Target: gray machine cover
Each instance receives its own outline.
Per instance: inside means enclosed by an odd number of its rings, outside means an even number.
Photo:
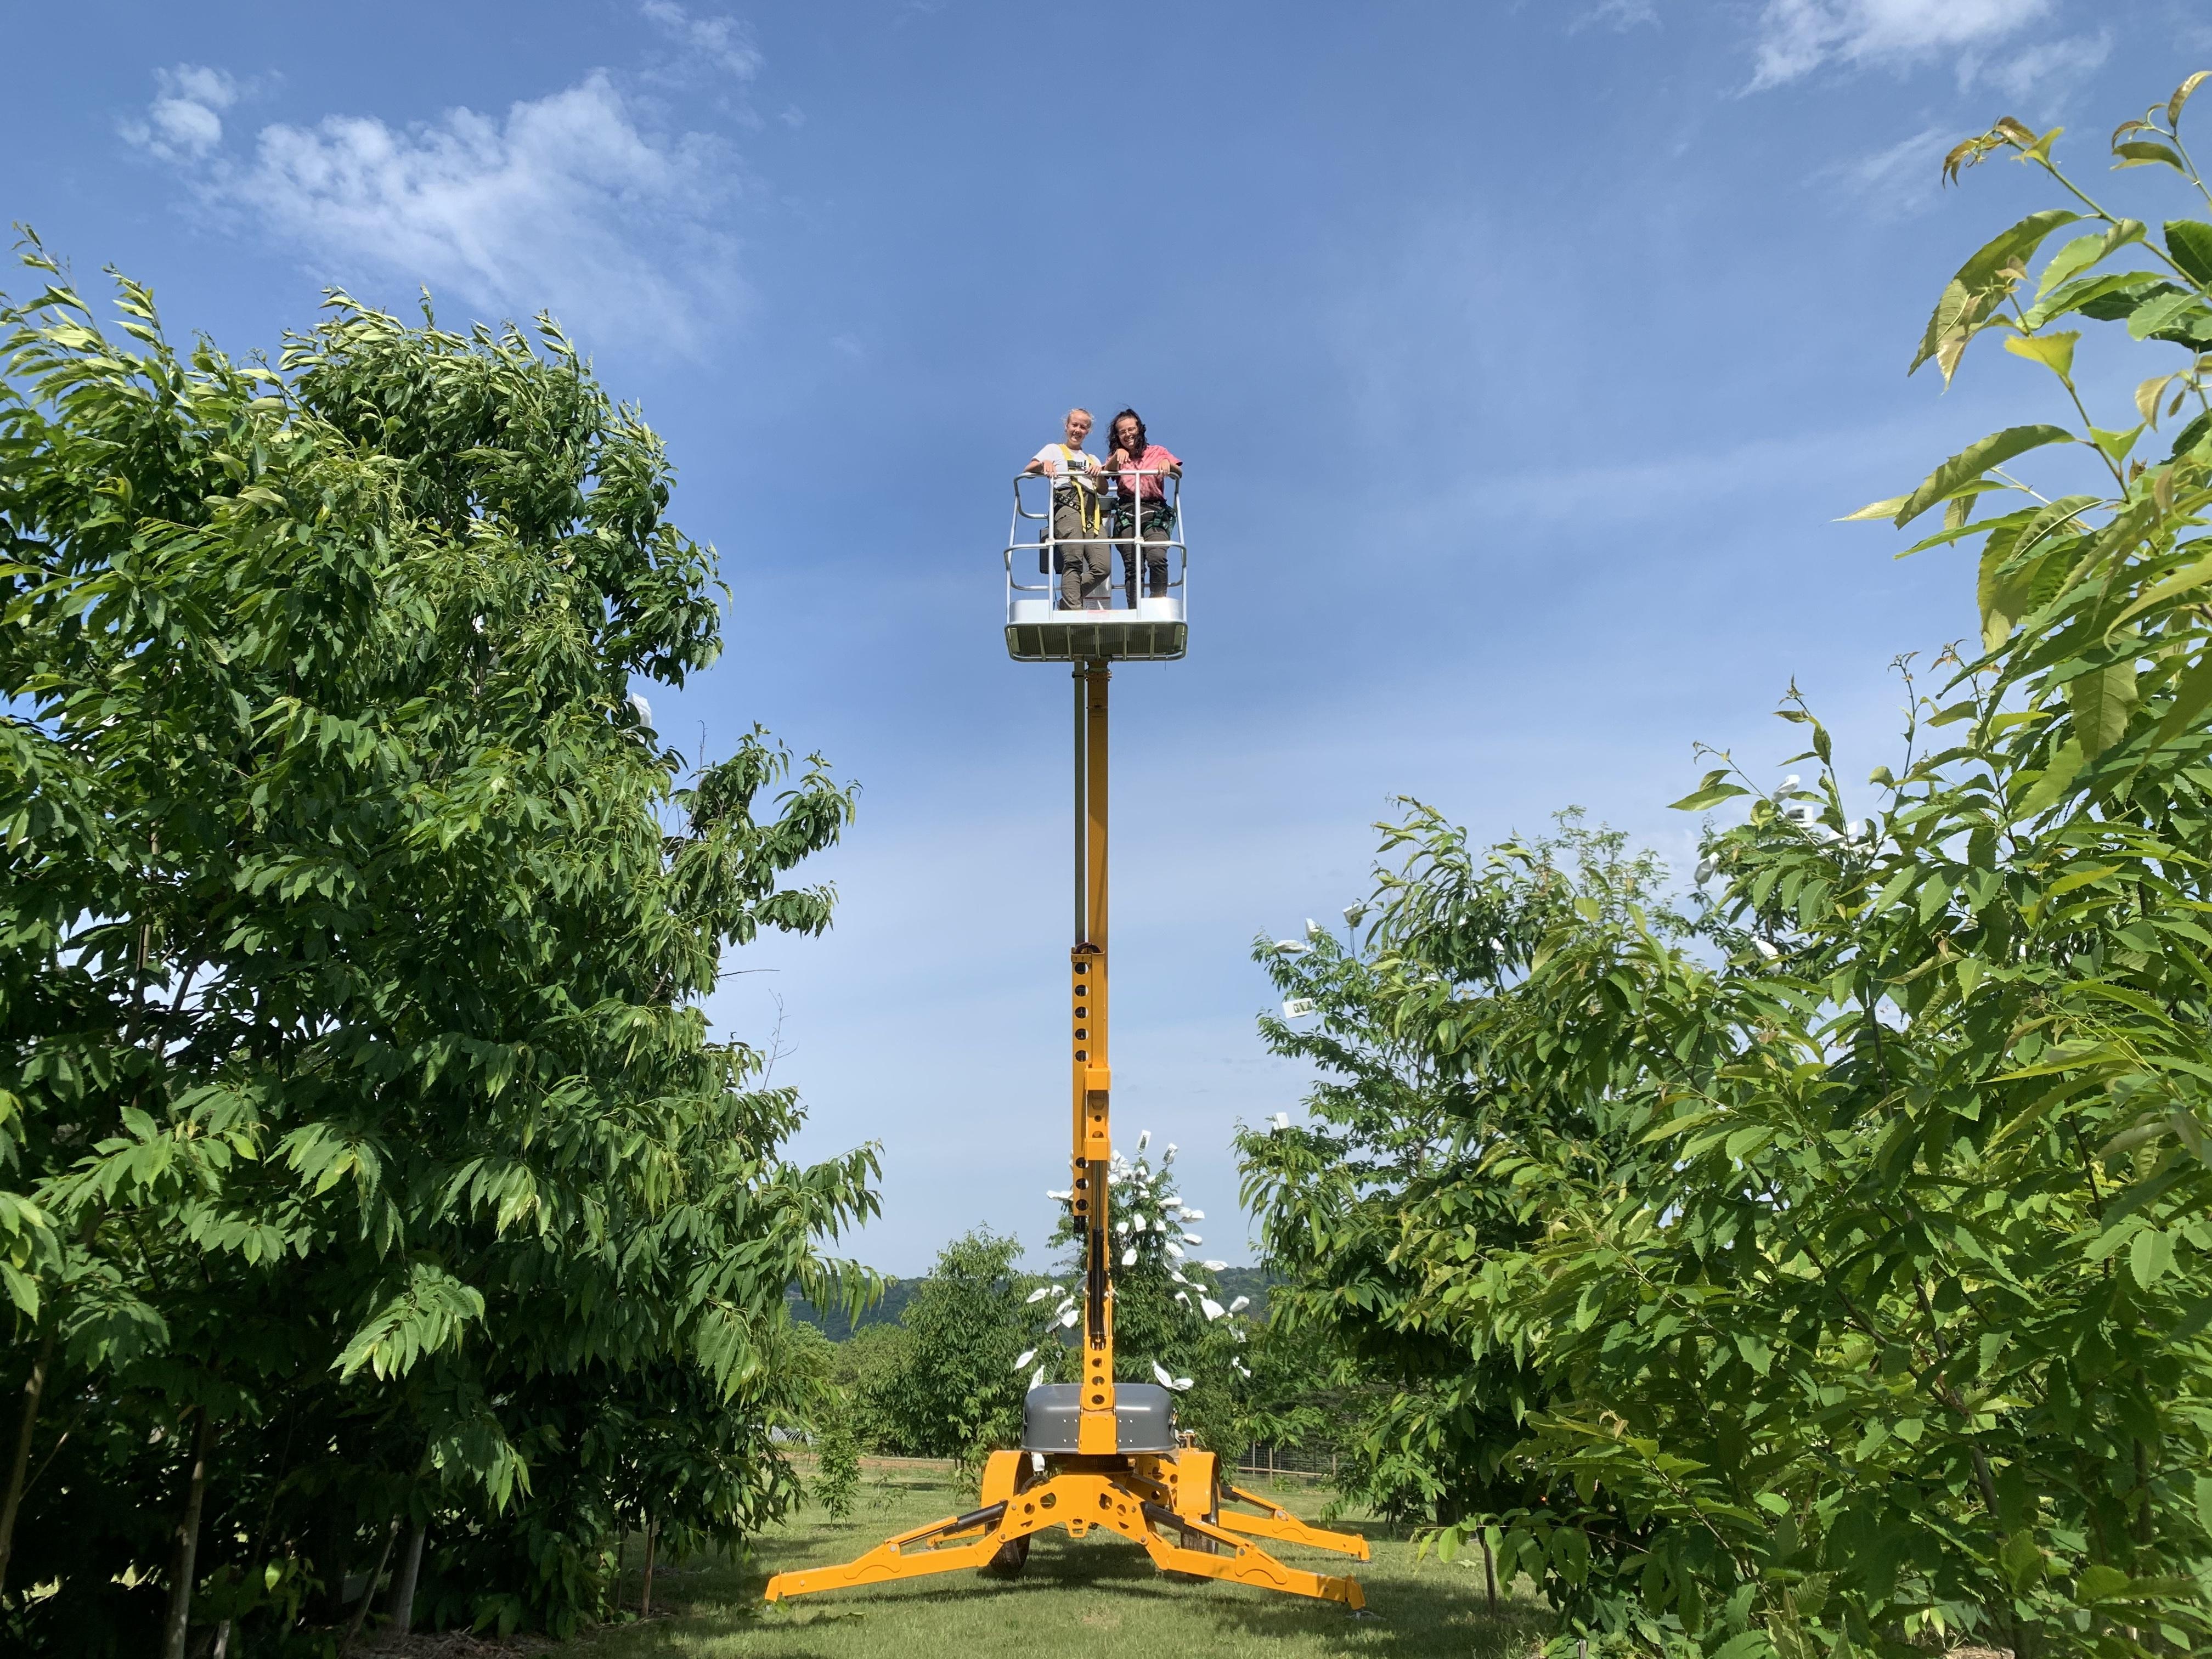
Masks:
[[[1163,1453],[1175,1450],[1176,1443],[1173,1394],[1156,1383],[1123,1382],[1115,1385],[1118,1449],[1123,1453]],[[1022,1450],[1048,1454],[1077,1453],[1081,1385],[1074,1383],[1041,1384],[1027,1391]]]

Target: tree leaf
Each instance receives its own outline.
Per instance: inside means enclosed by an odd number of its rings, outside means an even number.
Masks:
[[[2112,144],[2112,153],[2121,158],[2114,165],[2116,170],[2138,166],[2159,163],[2168,165],[2185,177],[2189,176],[2189,170],[2179,155],[2169,146],[2154,141],[2133,140]]]
[[[1708,773],[1696,791],[1671,804],[1669,810],[1705,811],[1725,799],[1750,793],[1748,789],[1728,781],[1729,774],[1724,768]]]
[[[2209,76],[2212,76],[2212,70],[2200,70],[2191,74],[2179,85],[2170,99],[2166,107],[2168,129],[2177,130],[2182,113],[2192,94]],[[2208,1531],[2212,1531],[2212,1525],[2208,1525]]]
[[[1984,652],[1994,653],[2010,635],[2014,627],[2027,612],[2031,601],[2033,564],[2012,564],[2012,543],[1994,538],[1980,561],[1976,597],[1982,620],[1982,635]]]
[[[2208,655],[2189,669],[2177,684],[2168,708],[2154,732],[2148,749],[2153,753],[2185,731],[2195,726],[2209,707],[2212,708],[2212,655]],[[2149,763],[2148,752],[2136,770]]]
[[[2167,221],[2163,227],[2168,252],[2176,264],[2192,280],[2201,286],[2212,287],[2212,224],[2193,220]]]
[[[2135,1235],[2129,1249],[2129,1269],[2138,1285],[2148,1291],[2175,1264],[2175,1242],[2172,1234],[2161,1229],[2144,1228]]]
[[[2085,764],[2081,743],[2070,740],[2061,744],[2051,757],[2049,763],[2027,792],[2018,808],[2018,816],[2024,820],[2037,817],[2056,805],[2067,793]]]
[[[2115,629],[2142,612],[2178,593],[2212,583],[2212,556],[2200,560],[2166,577],[2148,589],[2122,611],[2110,626]]]
[[[2038,298],[2094,266],[2118,248],[2145,238],[2146,228],[2141,221],[2124,218],[2107,230],[2070,240],[2048,261],[2037,289]]]
[[[2138,292],[2171,284],[2154,272],[2124,271],[2069,282],[2023,313],[2021,325],[2031,331],[2061,316],[2077,311],[2108,321],[2106,313],[2114,303],[2128,309],[2131,297]]]
[[[1874,502],[1840,517],[1836,522],[1881,520],[1893,521],[1896,514],[1909,498],[1901,495]]]
[[[2064,384],[2071,387],[2071,370],[2075,347],[2080,337],[2078,331],[2043,334],[2008,336],[2004,343],[2007,352],[2042,363],[2054,373]]]
[[[2121,741],[2136,703],[2136,672],[2133,662],[2122,662],[2075,676],[2065,684],[2064,693],[2074,716],[2075,739],[2085,763]]]
[[[2135,396],[2136,405],[2144,424],[2154,427],[2158,420],[2159,408],[2167,387],[2179,376],[2175,373],[2148,378],[2138,385]]]
[[[2134,309],[2128,320],[2130,337],[2141,340],[2172,327],[2191,313],[2203,309],[2203,301],[2192,291],[2182,289],[2148,299]]]
[[[2128,1573],[2118,1568],[2100,1562],[2086,1567],[2076,1578],[2075,1588],[2075,1599],[2087,1602],[2095,1602],[2107,1600],[2126,1589],[2130,1583]]]
[[[2124,461],[2146,428],[2140,426],[2123,431],[2111,431],[2092,426],[2089,429],[2092,442],[2116,465]]]
[[[1960,485],[1978,478],[1991,467],[2041,446],[2075,441],[2075,434],[2062,428],[2045,423],[2008,428],[1984,438],[1938,466],[1905,501],[1892,520],[1900,528]]]
[[[1996,304],[2025,276],[2024,263],[2051,232],[2080,220],[2081,215],[2068,210],[2045,210],[2027,216],[1987,243],[1964,264],[1941,295],[1907,374],[1911,374],[1932,357],[1939,358],[1948,384],[1966,340],[1994,314]]]

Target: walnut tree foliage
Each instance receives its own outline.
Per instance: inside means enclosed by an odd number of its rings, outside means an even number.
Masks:
[[[834,895],[785,878],[850,822],[853,791],[753,732],[722,762],[687,764],[647,726],[635,681],[681,685],[722,647],[712,556],[666,521],[671,467],[638,412],[612,402],[558,331],[416,328],[339,295],[274,368],[168,340],[142,286],[121,279],[105,327],[34,242],[25,262],[43,291],[0,309],[0,1281],[10,1323],[0,1382],[12,1403],[36,1369],[45,1385],[35,1421],[0,1424],[22,1458],[0,1631],[54,1652],[151,1652],[160,1622],[234,1620],[230,1653],[274,1651],[339,1620],[344,1575],[372,1569],[390,1535],[428,1528],[417,1620],[568,1629],[607,1607],[613,1539],[648,1516],[673,1547],[737,1539],[778,1515],[796,1489],[771,1434],[811,1411],[821,1367],[789,1363],[788,1283],[822,1301],[862,1288],[821,1242],[873,1208],[872,1151],[804,1168],[780,1154],[801,1112],[743,1044],[714,1039],[700,1009],[728,949],[764,929],[820,932]]]
[[[856,1379],[855,1405],[866,1437],[896,1455],[961,1459],[975,1474],[989,1450],[1019,1444],[1022,1418],[1022,1377],[1014,1364],[1027,1328],[1025,1297],[1039,1280],[1017,1268],[1021,1249],[1018,1239],[978,1228],[945,1243],[901,1316],[896,1343],[869,1342],[876,1358],[890,1362]]]
[[[1198,1255],[1206,1239],[1189,1228],[1206,1222],[1206,1211],[1186,1203],[1175,1164],[1179,1147],[1171,1141],[1153,1155],[1149,1129],[1139,1133],[1133,1156],[1113,1149],[1108,1167],[1115,1357],[1118,1379],[1165,1386],[1175,1396],[1176,1421],[1203,1447],[1233,1461],[1244,1451],[1252,1431],[1253,1369],[1246,1363],[1248,1297],[1233,1296],[1225,1306],[1217,1277],[1228,1264]],[[1070,1189],[1047,1193],[1060,1209],[1051,1241],[1063,1251],[1060,1277],[1033,1291],[1030,1338],[1017,1364],[1036,1381],[1074,1381],[1080,1376],[1079,1304],[1085,1281],[1086,1234],[1076,1224]]]
[[[2179,130],[2199,75],[2112,141],[2121,182],[2174,212],[2155,229],[2120,212],[2054,160],[2054,140],[2008,120],[1952,153],[1948,173],[2008,155],[2047,179],[2056,201],[1977,252],[1943,293],[1917,355],[1950,377],[1984,335],[2049,371],[2043,416],[1974,443],[1908,493],[1856,516],[1942,526],[1914,547],[1976,550],[1978,635],[1913,690],[1905,752],[1870,777],[1874,811],[1854,818],[1828,732],[1794,696],[1779,712],[1807,733],[1806,781],[1758,782],[1725,759],[1680,806],[1741,815],[1709,829],[1695,915],[1670,913],[1647,865],[1587,832],[1483,849],[1425,809],[1389,831],[1370,927],[1357,947],[1261,954],[1282,990],[1318,1005],[1315,1025],[1267,1023],[1273,1045],[1322,1064],[1310,1125],[1246,1134],[1243,1153],[1273,1258],[1292,1273],[1277,1315],[1323,1329],[1364,1395],[1363,1477],[1431,1503],[1440,1551],[1531,1573],[1561,1612],[1563,1644],[1739,1658],[1913,1652],[1968,1638],[2033,1655],[2185,1653],[2212,1638],[2212,226],[2208,193]],[[2113,372],[2142,380],[2131,410],[2100,407]]]

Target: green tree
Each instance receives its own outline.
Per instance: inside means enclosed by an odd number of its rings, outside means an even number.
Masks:
[[[765,928],[819,932],[834,896],[782,878],[848,823],[854,799],[815,763],[767,806],[790,757],[757,732],[719,763],[686,763],[657,739],[635,680],[680,685],[720,649],[711,556],[665,520],[671,470],[638,412],[614,404],[559,332],[415,328],[340,296],[274,368],[167,340],[145,289],[121,278],[110,332],[33,243],[26,263],[49,286],[0,312],[0,1275],[13,1323],[0,1381],[23,1408],[0,1532],[0,1629],[47,1651],[182,1651],[188,1620],[233,1620],[243,1643],[346,1615],[337,1587],[419,1527],[429,1540],[417,1605],[438,1620],[568,1628],[605,1603],[608,1547],[624,1508],[647,1507],[671,1540],[733,1540],[778,1514],[794,1488],[772,1436],[806,1413],[783,1297],[795,1278],[819,1301],[866,1288],[819,1241],[872,1209],[872,1152],[801,1169],[778,1154],[801,1114],[743,1044],[713,1040],[699,1008],[727,948]]]
[[[1025,1299],[1038,1279],[1016,1270],[1021,1246],[1016,1238],[978,1229],[945,1244],[901,1317],[900,1364],[870,1396],[890,1437],[913,1455],[960,1458],[975,1464],[989,1450],[1019,1444],[1025,1374],[1015,1363],[1029,1342],[1030,1319]]]
[[[1595,915],[1619,923],[1640,908],[1671,937],[1682,937],[1688,923],[1656,902],[1667,874],[1655,858],[1631,854],[1619,833],[1587,828],[1577,811],[1561,812],[1555,835],[1510,842],[1476,856],[1462,832],[1417,805],[1407,821],[1387,831],[1384,851],[1407,856],[1382,875],[1377,902],[1348,913],[1376,919],[1366,949],[1349,948],[1324,931],[1255,947],[1291,1011],[1309,1004],[1321,1018],[1262,1016],[1261,1030],[1272,1049],[1317,1069],[1308,1128],[1271,1126],[1245,1135],[1245,1200],[1261,1218],[1267,1257],[1291,1275],[1273,1294],[1262,1379],[1282,1369],[1314,1373],[1301,1389],[1269,1382],[1285,1430],[1337,1443],[1344,1491],[1386,1513],[1450,1524],[1466,1515],[1536,1504],[1547,1484],[1507,1455],[1522,1440],[1521,1418],[1547,1391],[1537,1357],[1504,1346],[1471,1363],[1462,1344],[1437,1327],[1425,1265],[1401,1251],[1404,1218],[1443,1205],[1454,1218],[1468,1259],[1528,1244],[1542,1229],[1518,1194],[1477,1173],[1498,1134],[1571,1142],[1598,1170],[1634,1150],[1592,1121],[1577,1098],[1521,1086],[1519,1054],[1462,1042],[1463,1015],[1430,1024],[1403,1018],[1405,981],[1496,993],[1524,976],[1546,939]]]
[[[913,1340],[902,1325],[870,1323],[855,1329],[850,1337],[836,1344],[833,1364],[834,1382],[851,1418],[856,1441],[864,1450],[888,1455],[917,1455],[903,1438],[903,1420],[896,1404]]]
[[[2053,162],[2054,140],[2008,120],[1952,153],[1948,172],[2008,152],[2051,180],[2062,198],[1978,251],[1942,295],[1918,354],[1949,376],[1981,333],[2047,370],[2058,420],[2008,427],[1942,464],[1914,490],[1857,514],[1905,526],[1942,508],[1943,526],[1914,549],[1979,543],[1980,637],[1915,709],[1900,762],[1873,771],[1877,811],[1851,817],[1828,732],[1794,695],[1779,712],[1807,732],[1809,781],[1764,785],[1723,758],[1684,808],[1744,804],[1742,821],[1711,830],[1699,876],[1712,898],[1688,939],[1613,877],[1576,872],[1534,926],[1493,928],[1532,868],[1516,848],[1479,855],[1431,814],[1404,825],[1355,979],[1340,994],[1320,968],[1277,964],[1332,1020],[1389,1033],[1447,1083],[1384,1115],[1383,1134],[1442,1104],[1437,1175],[1372,1227],[1394,1288],[1378,1318],[1340,1297],[1328,1316],[1366,1340],[1417,1332],[1455,1346],[1465,1378],[1504,1362],[1521,1369],[1516,1434],[1498,1459],[1536,1493],[1442,1532],[1445,1549],[1475,1533],[1547,1586],[1568,1625],[1617,1647],[1755,1656],[1913,1651],[1972,1632],[2027,1654],[2201,1651],[2212,1574],[2212,1110],[2206,835],[2212,789],[2212,539],[2199,534],[2212,499],[2212,222],[2175,217],[2155,232],[2106,208]],[[1351,1120],[1323,1093],[1316,1129],[1245,1138],[1273,1235],[1359,1197],[1319,1159]],[[2129,417],[2099,425],[2075,368],[2087,320],[2118,352],[2160,355]],[[2209,202],[2178,129],[2197,76],[2113,138],[2118,167],[2170,167]],[[2050,495],[2029,486],[2018,458],[2063,444],[2110,481],[2103,490]]]
[[[1113,1152],[1107,1175],[1111,1195],[1115,1358],[1119,1380],[1163,1384],[1178,1395],[1177,1420],[1206,1447],[1233,1460],[1248,1444],[1247,1406],[1251,1370],[1244,1358],[1246,1297],[1220,1298],[1215,1278],[1226,1263],[1192,1254],[1206,1239],[1188,1229],[1206,1221],[1205,1212],[1185,1203],[1171,1170],[1178,1149],[1170,1142],[1155,1161],[1148,1153],[1151,1132],[1139,1133],[1134,1158]],[[1063,1282],[1042,1282],[1030,1295],[1042,1321],[1030,1344],[1036,1380],[1073,1378],[1078,1370],[1072,1346],[1085,1278],[1084,1235],[1074,1224],[1067,1192],[1048,1194],[1065,1206],[1053,1241],[1066,1249]]]

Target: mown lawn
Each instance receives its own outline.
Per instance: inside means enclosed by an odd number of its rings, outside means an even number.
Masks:
[[[787,1567],[850,1559],[887,1535],[956,1511],[962,1506],[945,1474],[906,1469],[872,1472],[851,1519],[839,1523],[811,1508],[759,1541],[754,1559],[743,1564],[688,1563],[656,1577],[654,1619],[605,1631],[589,1644],[593,1659],[670,1655],[770,1659],[989,1659],[990,1656],[1353,1656],[1362,1659],[1484,1659],[1528,1654],[1546,1619],[1530,1601],[1506,1599],[1494,1617],[1486,1610],[1480,1571],[1417,1561],[1402,1530],[1352,1518],[1338,1524],[1367,1534],[1376,1559],[1364,1565],[1322,1553],[1284,1548],[1285,1559],[1321,1571],[1356,1573],[1367,1592],[1369,1617],[1352,1617],[1340,1607],[1227,1585],[1169,1582],[1135,1547],[1102,1533],[1078,1544],[1060,1532],[1038,1534],[1025,1573],[1012,1580],[963,1573],[766,1606],[758,1598],[769,1573]],[[1273,1494],[1294,1512],[1317,1516],[1324,1494],[1291,1490]],[[638,1577],[626,1581],[634,1606]]]

